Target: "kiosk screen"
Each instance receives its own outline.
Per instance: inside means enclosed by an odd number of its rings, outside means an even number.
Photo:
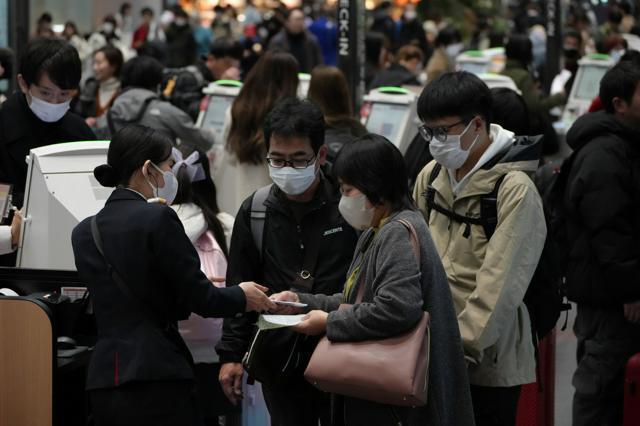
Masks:
[[[397,145],[400,141],[397,140],[400,135],[400,131],[406,117],[409,113],[409,109],[408,105],[402,105],[383,103],[373,103],[366,125],[367,130],[373,133],[379,134],[385,137]]]
[[[230,96],[211,95],[208,104],[204,118],[202,122],[202,127],[204,128],[213,130],[216,134],[216,136],[221,136],[224,126],[227,109],[232,105],[234,98]]]
[[[574,97],[581,100],[593,100],[598,94],[601,80],[608,70],[606,67],[596,66],[588,66],[580,70],[580,74],[579,79],[576,84],[575,96]]]

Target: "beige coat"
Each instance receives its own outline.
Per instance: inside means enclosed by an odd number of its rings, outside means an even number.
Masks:
[[[482,168],[472,173],[455,199],[449,174],[444,167],[432,184],[436,192],[435,200],[441,206],[467,216],[480,217],[480,195],[490,193],[500,176],[507,174],[498,193],[498,224],[492,238],[487,242],[482,226],[472,226],[469,238],[464,237],[465,225],[450,220],[444,215],[434,211],[427,218],[426,193],[429,177],[436,162],[429,163],[418,177],[414,193],[414,197],[428,224],[434,241],[445,268],[453,298],[466,357],[469,361],[469,378],[471,384],[486,386],[512,386],[535,382],[535,362],[530,320],[523,298],[538,262],[546,235],[546,228],[540,196],[527,173],[535,171],[538,161],[533,159],[522,159],[523,151],[509,143],[506,148],[494,157],[502,157],[499,163],[488,169]]]

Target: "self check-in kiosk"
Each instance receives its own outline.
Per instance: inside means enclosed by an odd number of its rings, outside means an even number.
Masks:
[[[224,144],[223,135],[223,131],[227,115],[226,112],[231,106],[238,95],[242,86],[241,82],[234,80],[219,80],[210,84],[203,91],[204,97],[200,106],[200,112],[196,124],[197,127],[209,129],[214,132],[215,140],[215,144]]]
[[[306,73],[300,73],[298,74],[299,82],[297,94],[300,99],[306,99],[308,96],[309,87],[311,78],[311,75]]]
[[[599,94],[600,81],[609,69],[615,65],[615,61],[610,56],[601,54],[591,54],[579,61],[579,68],[577,72],[575,80],[562,116],[562,126],[566,131],[572,126],[576,119],[587,112],[592,102]]]
[[[477,75],[490,73],[495,74],[501,73],[504,69],[506,62],[505,48],[501,47],[491,48],[492,49],[466,51],[460,54],[456,59],[456,65],[458,70],[463,71],[467,71]]]
[[[397,146],[404,155],[412,140],[418,132],[417,128],[418,124],[416,106],[418,95],[408,89],[397,87],[381,87],[371,91],[364,99],[361,111],[361,120],[369,132],[384,136]]]
[[[27,157],[28,169],[23,210],[23,222],[17,257],[17,266],[25,268],[62,270],[76,270],[71,244],[71,234],[74,227],[82,220],[97,213],[104,205],[113,190],[101,186],[93,175],[94,168],[106,163],[109,141],[88,141],[56,144],[33,149]]]

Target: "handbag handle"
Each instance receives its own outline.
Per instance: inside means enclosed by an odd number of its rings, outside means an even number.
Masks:
[[[420,268],[421,260],[420,247],[419,242],[416,231],[412,224],[408,221],[403,219],[398,219],[397,221],[407,228],[410,234],[412,249],[413,247],[414,254],[418,263],[418,268]],[[364,296],[365,286],[363,280],[361,280],[357,293],[356,297],[355,304],[358,304],[362,302]]]

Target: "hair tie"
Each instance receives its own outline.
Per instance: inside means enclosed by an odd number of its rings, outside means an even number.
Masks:
[[[183,157],[181,152],[177,148],[172,148],[173,157],[176,162],[172,168],[173,173],[177,175],[181,168],[185,167],[189,181],[192,183],[206,179],[206,174],[201,164],[194,164],[199,160],[200,156],[199,152],[195,151],[185,159]]]

